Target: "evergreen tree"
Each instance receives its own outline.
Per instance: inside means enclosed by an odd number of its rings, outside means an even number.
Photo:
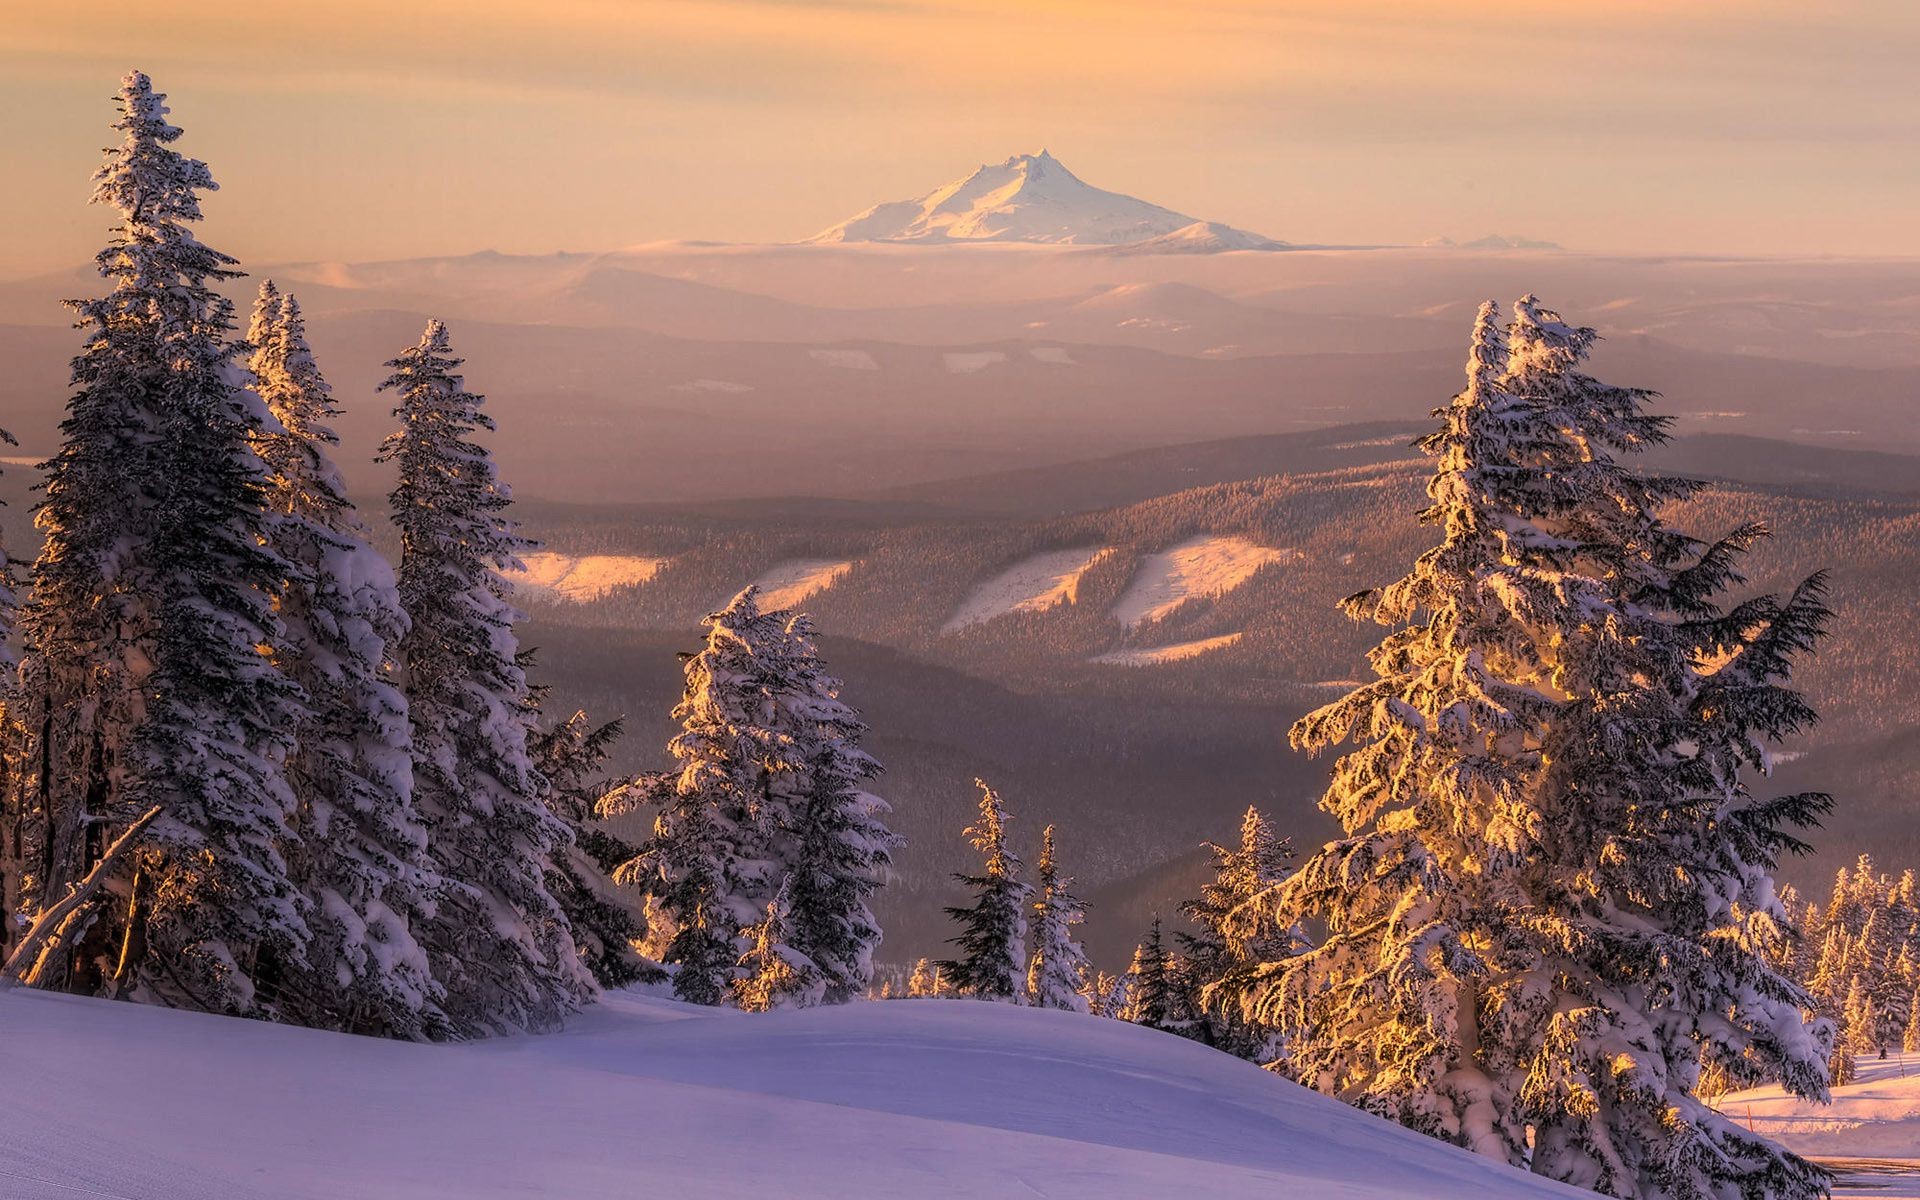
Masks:
[[[1187,990],[1182,1006],[1194,1014],[1196,1037],[1217,1048],[1254,1061],[1269,1062],[1279,1050],[1280,1032],[1248,1018],[1242,999],[1260,964],[1274,962],[1292,952],[1296,939],[1293,930],[1276,925],[1270,895],[1289,873],[1292,848],[1254,808],[1250,806],[1244,816],[1236,848],[1207,843],[1215,861],[1215,875],[1197,898],[1182,905],[1196,932],[1175,934],[1184,964],[1180,975]]]
[[[1920,990],[1914,990],[1911,996],[1902,1043],[1902,1050],[1907,1053],[1920,1052]]]
[[[443,891],[426,853],[426,832],[413,807],[411,742],[406,701],[388,677],[388,654],[406,628],[392,568],[373,548],[331,457],[337,408],[310,352],[298,303],[265,280],[261,286],[248,336],[255,390],[277,423],[256,442],[267,473],[270,542],[290,570],[277,607],[285,630],[275,661],[308,697],[305,710],[291,731],[296,746],[284,769],[297,806],[289,854],[293,874],[312,907],[305,969],[281,981],[281,1013],[299,1024],[413,1039],[444,1033],[443,992],[412,929]]]
[[[1086,964],[1083,968],[1080,986],[1080,993],[1091,1015],[1103,1017],[1118,1017],[1124,1003],[1124,980]]]
[[[398,468],[391,515],[401,534],[400,597],[410,623],[397,655],[412,722],[415,800],[428,828],[431,858],[449,885],[446,896],[416,932],[447,992],[446,1011],[460,1033],[551,1029],[595,991],[592,977],[581,964],[562,909],[545,884],[550,862],[568,849],[569,829],[542,804],[543,784],[527,750],[527,684],[520,664],[508,584],[502,576],[527,544],[502,516],[511,496],[497,480],[489,453],[471,438],[494,425],[481,411],[482,397],[466,391],[444,325],[430,320],[419,343],[388,364],[393,373],[380,387],[397,394],[401,428],[384,442],[379,458]]]
[[[268,545],[261,463],[252,449],[270,418],[241,385],[231,303],[213,289],[236,275],[231,258],[200,243],[188,228],[200,218],[199,194],[215,186],[206,165],[171,148],[181,135],[144,73],[123,80],[118,144],[95,175],[94,201],[120,210],[123,222],[96,261],[111,285],[105,297],[74,305],[88,334],[76,360],[62,447],[48,465],[40,523],[46,535],[22,625],[28,647],[23,711],[37,768],[20,803],[26,856],[25,907],[49,906],[75,888],[94,897],[55,936],[30,976],[35,983],[235,1014],[275,1016],[274,986],[303,963],[308,936],[303,902],[282,855],[294,802],[279,770],[299,715],[298,688],[277,671],[267,652],[282,636],[272,605],[288,569]]]
[[[985,860],[982,874],[958,874],[954,878],[975,893],[973,905],[946,907],[946,914],[961,924],[961,933],[948,941],[961,948],[961,957],[940,963],[951,985],[959,995],[1018,1003],[1022,997],[1025,964],[1026,906],[1030,890],[1019,878],[1020,860],[1007,845],[1006,826],[1009,819],[996,792],[982,780],[975,781],[982,792],[977,820],[963,831]]]
[[[5,962],[11,951],[18,917],[23,913],[22,875],[25,867],[20,782],[24,770],[27,742],[20,701],[17,668],[12,643],[16,613],[13,564],[7,553],[5,540],[0,537],[0,965]],[[0,445],[17,445],[11,434],[0,428]]]
[[[1073,928],[1084,921],[1084,907],[1072,891],[1073,879],[1060,873],[1055,856],[1054,826],[1050,824],[1044,829],[1041,855],[1037,867],[1037,891],[1032,907],[1033,951],[1026,977],[1026,1001],[1032,1006],[1088,1013],[1089,1003],[1081,990],[1089,964],[1084,950],[1073,935]]]
[[[883,824],[888,805],[863,788],[882,768],[859,744],[866,727],[841,697],[842,682],[827,673],[818,655],[811,621],[802,613],[785,619],[782,669],[774,697],[773,724],[793,769],[774,786],[789,795],[771,815],[785,827],[773,830],[790,907],[784,926],[793,948],[810,962],[823,986],[818,996],[826,1003],[842,1003],[865,994],[872,980],[874,954],[883,936],[868,902],[890,876],[891,851],[902,842]]]
[[[906,996],[910,998],[931,998],[940,996],[943,990],[939,966],[930,962],[928,958],[922,957],[916,961],[907,984]]]
[[[1822,1194],[1825,1173],[1711,1110],[1692,1093],[1705,1059],[1743,1086],[1773,1078],[1798,1095],[1824,1096],[1828,1029],[1802,1020],[1807,993],[1769,967],[1759,949],[1783,921],[1770,873],[1830,802],[1824,795],[1753,798],[1740,776],[1767,770],[1767,747],[1815,719],[1805,702],[1784,686],[1792,658],[1812,646],[1827,619],[1819,576],[1782,601],[1767,597],[1723,607],[1741,555],[1765,531],[1746,527],[1709,546],[1663,526],[1659,510],[1699,485],[1629,472],[1612,457],[1661,441],[1667,420],[1644,412],[1648,392],[1605,385],[1579,372],[1595,334],[1567,326],[1526,297],[1503,332],[1489,304],[1476,321],[1466,385],[1420,447],[1437,460],[1423,519],[1444,535],[1401,582],[1348,600],[1348,612],[1396,628],[1370,656],[1378,679],[1297,723],[1294,743],[1315,750],[1358,742],[1337,764],[1323,804],[1347,830],[1276,890],[1277,922],[1322,921],[1327,936],[1307,951],[1263,966],[1251,996],[1255,1016],[1306,1030],[1288,1057],[1301,1080],[1431,1134],[1559,1180],[1619,1197]]]
[[[826,982],[807,957],[792,948],[786,924],[788,916],[788,891],[784,883],[768,905],[762,919],[741,932],[749,947],[739,960],[740,973],[732,980],[736,1006],[747,1012],[765,1012],[782,1007],[808,1007],[818,1003]]]
[[[707,620],[705,648],[686,658],[684,695],[673,714],[683,728],[668,746],[680,769],[665,775],[645,777],[608,795],[600,806],[604,816],[633,812],[645,806],[656,809],[651,836],[615,874],[616,882],[639,886],[649,897],[648,922],[662,961],[672,969],[675,996],[690,1003],[718,1005],[729,1001],[745,947],[739,931],[760,922],[779,880],[771,833],[783,822],[784,798],[774,789],[775,766],[791,762],[791,749],[769,725],[784,679],[780,649],[787,643],[783,615],[760,611],[756,590],[750,586]]]
[[[1164,942],[1161,919],[1156,914],[1147,937],[1137,948],[1126,975],[1124,986],[1125,1000],[1118,1014],[1120,1019],[1159,1030],[1172,1030],[1176,1018],[1175,967]]]
[[[635,948],[646,935],[634,906],[612,879],[613,872],[636,854],[636,848],[606,829],[596,818],[598,802],[613,789],[611,783],[597,775],[624,727],[620,719],[595,727],[581,710],[548,729],[535,731],[528,748],[540,776],[546,783],[545,799],[551,812],[570,827],[571,843],[554,852],[547,887],[561,905],[584,964],[602,987],[613,988],[664,977],[659,968],[645,961]]]

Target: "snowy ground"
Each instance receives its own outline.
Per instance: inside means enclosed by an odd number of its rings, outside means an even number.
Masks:
[[[620,555],[592,555],[576,556],[555,552],[543,551],[521,555],[525,571],[509,573],[509,577],[518,589],[534,597],[583,603],[599,598],[616,587],[645,582],[653,577],[667,560],[659,557]]]
[[[1095,546],[1052,551],[1032,556],[978,586],[949,620],[943,631],[949,632],[988,621],[1011,612],[1042,611],[1076,600],[1079,585],[1087,570],[1109,551]]]
[[[1202,535],[1183,542],[1167,550],[1148,556],[1112,611],[1113,616],[1128,627],[1164,617],[1189,599],[1222,595],[1246,582],[1262,566],[1289,561],[1294,552],[1259,546],[1242,537]]]
[[[1098,663],[1127,666],[1147,666],[1185,660],[1233,645],[1244,635],[1235,633],[1152,648],[1119,650],[1096,656],[1093,661]]]
[[[108,1196],[129,1200],[591,1200],[642,1197],[1044,1197],[1365,1200],[1498,1200],[1579,1195],[1389,1125],[1190,1042],[1109,1020],[964,1001],[897,1001],[752,1018],[626,994],[613,996],[555,1035],[438,1047],[398,1044],[14,989],[0,994],[0,1072],[11,1104],[0,1141],[0,1197]]]
[[[1920,1053],[1859,1060],[1857,1081],[1834,1091],[1832,1105],[1819,1105],[1789,1097],[1778,1086],[1731,1094],[1719,1103],[1721,1112],[1807,1156],[1827,1163],[1841,1173],[1840,1195],[1855,1192],[1882,1197],[1920,1198]]]
[[[760,589],[758,603],[763,611],[793,607],[829,587],[854,566],[851,561],[810,559],[783,563],[768,570],[751,583]],[[725,597],[719,602],[723,607],[729,597]]]

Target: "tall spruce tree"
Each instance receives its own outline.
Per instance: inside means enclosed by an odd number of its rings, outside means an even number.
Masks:
[[[554,854],[548,887],[566,913],[576,946],[589,970],[602,987],[619,987],[660,976],[659,968],[641,958],[635,947],[646,934],[632,898],[612,880],[613,871],[636,854],[636,849],[597,820],[597,804],[614,788],[599,774],[624,725],[618,719],[595,727],[584,711],[576,711],[567,719],[534,734],[529,749],[546,787],[547,806],[572,830],[572,843]]]
[[[272,606],[287,569],[268,544],[261,465],[252,448],[270,420],[237,368],[232,305],[213,288],[236,275],[231,258],[197,241],[189,227],[201,218],[199,195],[216,187],[206,165],[171,148],[181,135],[145,74],[132,72],[120,89],[120,139],[94,177],[94,201],[118,209],[123,221],[96,263],[111,285],[105,297],[76,304],[87,339],[75,365],[62,446],[48,465],[39,520],[45,536],[22,626],[28,648],[23,707],[36,766],[22,801],[27,871],[24,905],[50,908],[65,895],[87,895],[46,945],[28,977],[35,983],[236,1014],[275,1015],[274,985],[302,963],[308,937],[303,902],[281,853],[294,803],[280,771],[299,712],[298,689],[277,671],[266,652],[282,635]]]
[[[595,991],[592,977],[579,960],[564,913],[545,883],[549,863],[569,846],[569,829],[542,803],[542,782],[527,750],[528,685],[520,665],[508,584],[503,577],[527,544],[502,515],[511,501],[485,448],[472,439],[494,425],[481,410],[482,397],[467,391],[444,324],[430,320],[419,343],[388,364],[393,372],[380,389],[396,393],[400,429],[385,440],[378,458],[398,469],[390,513],[401,537],[399,595],[410,624],[398,647],[399,674],[412,719],[414,798],[428,829],[430,857],[447,883],[446,895],[415,932],[446,990],[445,1011],[460,1034],[551,1029]]]
[[[1054,826],[1050,824],[1043,831],[1042,850],[1038,862],[1031,922],[1033,949],[1026,976],[1026,995],[1029,1005],[1087,1013],[1090,1003],[1081,990],[1090,965],[1084,950],[1072,930],[1084,921],[1084,907],[1072,890],[1073,878],[1060,872],[1056,858]]]
[[[1118,1012],[1119,1019],[1163,1031],[1173,1031],[1177,1023],[1177,967],[1165,943],[1161,918],[1156,913],[1146,939],[1138,945],[1125,977],[1124,990],[1125,999]]]
[[[266,470],[270,544],[290,568],[278,608],[285,632],[274,659],[307,696],[305,709],[291,731],[296,746],[284,769],[298,808],[288,855],[295,879],[312,905],[305,968],[282,981],[280,1010],[299,1024],[416,1040],[444,1033],[443,993],[412,930],[443,892],[427,854],[427,834],[414,808],[411,742],[406,701],[389,677],[389,655],[407,627],[392,568],[376,550],[345,489],[331,453],[338,440],[330,424],[340,413],[310,351],[299,304],[263,281],[248,332],[254,388],[277,423],[256,442]]]
[[[952,987],[961,995],[1018,1003],[1022,999],[1025,967],[1026,907],[1030,889],[1019,878],[1021,861],[1008,846],[1006,828],[1009,819],[997,792],[980,779],[975,781],[981,792],[978,818],[962,832],[985,860],[981,874],[956,874],[955,879],[975,893],[972,905],[946,907],[946,914],[961,924],[961,933],[948,941],[960,948],[960,957],[940,962]]]
[[[1243,999],[1259,965],[1275,962],[1292,952],[1298,940],[1294,930],[1277,924],[1270,901],[1273,890],[1287,877],[1293,855],[1291,846],[1253,806],[1243,816],[1238,843],[1232,847],[1208,843],[1216,871],[1198,897],[1181,905],[1195,931],[1175,933],[1184,964],[1182,978],[1190,992],[1185,1004],[1196,1016],[1196,1036],[1217,1048],[1254,1061],[1269,1062],[1280,1051],[1280,1031],[1248,1018]]]
[[[24,865],[21,777],[24,771],[28,743],[20,704],[18,668],[12,643],[17,611],[13,564],[7,553],[5,536],[0,536],[0,965],[5,962],[11,950],[23,904],[22,888]],[[0,444],[17,445],[11,433],[0,428]]]
[[[1251,996],[1254,1015],[1306,1030],[1290,1063],[1302,1081],[1434,1135],[1563,1181],[1619,1197],[1822,1195],[1825,1173],[1710,1109],[1693,1093],[1705,1060],[1741,1086],[1773,1078],[1797,1095],[1824,1096],[1829,1029],[1801,1018],[1808,994],[1769,966],[1761,949],[1784,921],[1770,873],[1830,801],[1821,795],[1754,798],[1742,773],[1766,771],[1768,746],[1814,720],[1804,700],[1784,686],[1792,658],[1814,644],[1827,618],[1817,575],[1788,597],[1723,605],[1740,557],[1765,531],[1746,527],[1708,545],[1665,527],[1658,510],[1699,485],[1630,473],[1612,457],[1662,441],[1667,420],[1643,411],[1649,392],[1606,386],[1579,372],[1596,335],[1566,325],[1526,297],[1504,331],[1489,304],[1477,318],[1465,387],[1420,447],[1437,461],[1422,519],[1444,535],[1401,582],[1349,599],[1348,612],[1396,628],[1370,656],[1378,679],[1298,722],[1292,739],[1312,751],[1357,742],[1336,765],[1323,805],[1347,829],[1277,890],[1276,920],[1321,922],[1320,944],[1266,967]]]

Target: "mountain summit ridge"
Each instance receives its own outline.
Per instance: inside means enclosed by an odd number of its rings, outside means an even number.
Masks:
[[[810,243],[900,242],[913,243],[1021,242],[1057,245],[1162,248],[1169,252],[1283,249],[1285,244],[1262,236],[1198,218],[1085,183],[1044,148],[1037,154],[1016,154],[997,164],[982,164],[967,175],[914,199],[880,203],[805,240]]]

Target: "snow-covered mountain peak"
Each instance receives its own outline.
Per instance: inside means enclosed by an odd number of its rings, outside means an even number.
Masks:
[[[1036,154],[1016,154],[997,164],[982,164],[969,174],[915,199],[879,204],[807,240],[818,243],[877,242],[1016,242],[1070,245],[1133,246],[1163,245],[1170,250],[1280,249],[1284,244],[1087,184],[1045,149]]]

